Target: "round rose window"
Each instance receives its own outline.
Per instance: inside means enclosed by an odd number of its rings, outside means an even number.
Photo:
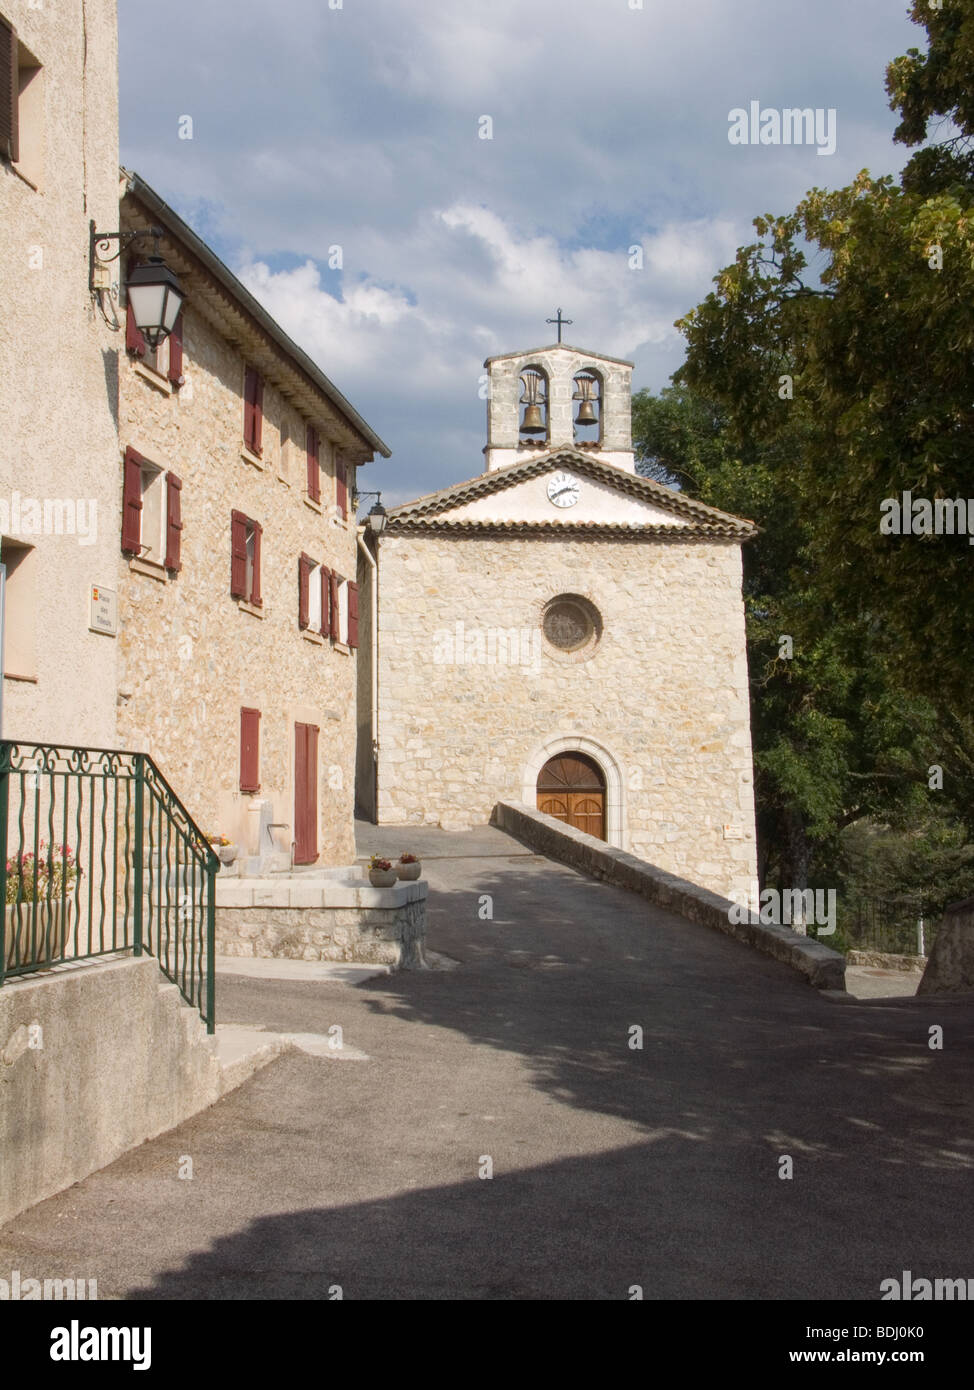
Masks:
[[[560,595],[546,603],[542,617],[542,630],[547,641],[557,652],[576,657],[584,656],[598,641],[602,629],[601,618],[596,608],[586,599],[578,595]]]

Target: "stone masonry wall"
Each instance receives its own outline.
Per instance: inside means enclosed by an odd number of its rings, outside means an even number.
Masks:
[[[607,771],[609,822],[619,826],[613,844],[725,897],[751,891],[756,873],[751,749],[739,545],[706,541],[385,536],[380,541],[379,694],[379,820],[381,824],[440,824],[449,829],[487,822],[497,801],[524,801],[533,806],[537,773],[547,756],[578,739]],[[581,662],[554,651],[540,636],[540,619],[545,602],[559,593],[581,594],[599,609],[605,629],[593,655]],[[492,649],[503,654],[496,634],[515,629],[518,664],[490,659]]]
[[[216,941],[218,954],[236,957],[265,957],[315,961],[350,962],[387,965],[395,969],[423,969],[422,949],[426,928],[426,900],[405,901],[393,908],[216,908]]]
[[[302,551],[352,581],[356,573],[356,524],[337,517],[324,427],[322,431],[322,507],[313,507],[306,495],[305,419],[267,382],[264,391],[263,468],[242,457],[244,354],[230,345],[190,301],[184,312],[184,385],[174,391],[128,355],[122,356],[120,442],[182,478],[182,569],[175,577],[119,554],[119,738],[122,746],[149,750],[203,829],[225,833],[246,852],[251,846],[250,796],[239,792],[239,726],[241,706],[261,710],[260,796],[273,799],[273,820],[290,827],[275,833],[285,853],[294,834],[294,723],[319,726],[319,863],[351,863],[355,857],[353,824],[356,660],[354,651],[302,631],[298,624],[298,557]],[[261,616],[230,596],[230,527],[233,508],[262,524]],[[119,457],[116,476],[121,494],[122,463]]]
[[[0,557],[7,566],[7,663],[3,694],[4,736],[106,747],[115,745],[116,641],[89,628],[91,586],[114,588],[117,551],[117,333],[113,333],[91,299],[88,284],[89,218],[101,231],[118,228],[117,46],[115,0],[68,0],[40,5],[30,0],[3,0],[2,11],[38,68],[21,105],[21,160],[15,167],[0,159],[0,390],[4,446],[0,454]]]

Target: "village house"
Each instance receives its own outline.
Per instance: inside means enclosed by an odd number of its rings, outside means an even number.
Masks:
[[[114,601],[117,555],[117,341],[109,289],[89,291],[91,228],[110,233],[118,229],[117,46],[114,0],[72,0],[41,6],[22,0],[0,0],[0,390],[5,448],[0,453],[0,563],[6,571],[3,599],[3,678],[0,682],[4,734],[8,737],[114,747],[116,730],[116,644],[101,615]]]
[[[124,174],[121,223],[125,231],[160,229],[159,253],[177,274],[186,298],[174,331],[156,354],[149,351],[129,316],[119,383],[120,442],[115,480],[122,503],[114,541],[119,559],[119,737],[123,746],[149,750],[198,823],[240,847],[240,860],[252,873],[311,864],[353,863],[356,657],[359,640],[355,492],[358,469],[388,449],[325,375],[283,331],[205,244],[136,174]]]

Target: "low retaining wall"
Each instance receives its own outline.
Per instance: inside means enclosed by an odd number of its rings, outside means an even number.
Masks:
[[[889,953],[872,950],[849,949],[846,958],[849,965],[878,968],[906,973],[921,973],[924,969],[928,959],[924,956]]]
[[[216,881],[216,942],[218,954],[240,957],[277,957],[309,961],[329,961],[387,965],[395,969],[420,969],[424,966],[423,947],[426,931],[428,886],[425,880],[402,882],[388,889],[374,888],[364,882],[341,881],[334,877],[310,881],[292,878],[278,882],[264,879]]]
[[[732,922],[728,914],[733,905],[729,900],[668,873],[632,855],[527,806],[504,802],[496,804],[491,822],[544,856],[563,862],[591,876],[633,891],[659,906],[692,921],[715,928],[798,970],[818,989],[845,990],[845,958],[829,947],[780,926]]]
[[[941,923],[924,973],[917,990],[917,994],[974,992],[974,897],[948,907]]]
[[[123,957],[102,962],[60,965],[47,972],[6,982],[0,990],[0,1223],[110,1163],[130,1149],[170,1129],[220,1098],[229,1088],[216,1052],[216,1037],[208,1037],[197,1013],[183,1002],[175,985],[164,980],[154,957]]]

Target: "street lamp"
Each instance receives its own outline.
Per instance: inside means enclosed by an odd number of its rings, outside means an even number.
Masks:
[[[145,262],[130,270],[126,285],[127,301],[134,315],[136,325],[151,350],[155,351],[174,328],[185,297],[176,275],[159,256],[152,256]]]
[[[102,296],[107,292],[115,296],[106,267],[119,258],[123,250],[139,238],[149,235],[155,238],[155,253],[145,262],[130,269],[126,285],[127,299],[137,327],[151,350],[155,351],[172,331],[186,297],[176,275],[158,254],[159,239],[163,234],[159,228],[136,231],[97,232],[93,219],[90,223],[90,253],[89,290],[98,296],[104,314],[105,308]],[[112,242],[117,244],[113,255],[109,253]],[[113,327],[118,327],[117,321],[109,321]]]
[[[387,513],[381,502],[381,492],[356,492],[353,499],[354,505],[357,507],[360,500],[366,497],[375,497],[376,501],[367,515],[365,523],[372,534],[376,536],[380,535],[385,528],[387,521]]]

